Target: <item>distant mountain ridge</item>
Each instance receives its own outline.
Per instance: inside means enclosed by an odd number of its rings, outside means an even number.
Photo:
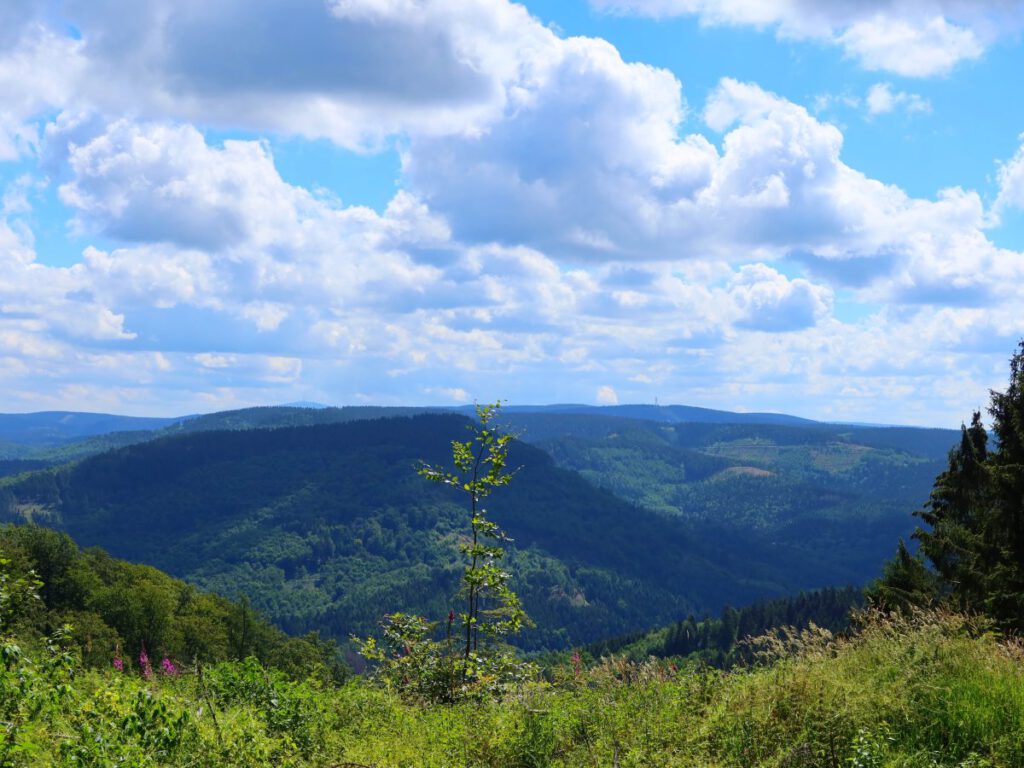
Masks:
[[[453,412],[473,415],[473,405],[448,406],[332,406],[310,401],[297,401],[278,406],[263,406],[173,417],[139,417],[87,412],[51,411],[24,413],[0,413],[0,446],[30,448],[54,446],[115,433],[131,432],[190,431],[213,429],[252,428],[322,423],[340,423],[356,419],[443,412]],[[543,413],[612,416],[666,423],[760,424],[806,426],[828,423],[781,413],[735,412],[683,405],[624,404],[620,405],[592,405],[567,403],[544,405],[504,405],[504,411],[509,414]],[[887,425],[847,424],[854,428],[883,427]]]
[[[581,404],[554,404],[550,405],[509,405],[504,408],[505,413],[546,413],[602,415],[670,423],[722,423],[806,425],[823,423],[808,419],[779,413],[734,412],[684,405],[629,404],[596,406]],[[471,410],[470,405],[457,409],[461,411]]]
[[[39,445],[51,445],[113,432],[143,431],[160,429],[189,417],[162,418],[158,417],[137,417],[98,413],[62,411],[46,411],[32,413],[0,414],[0,443],[10,443],[34,446]]]

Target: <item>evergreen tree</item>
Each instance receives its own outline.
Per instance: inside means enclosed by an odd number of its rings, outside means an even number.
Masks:
[[[985,586],[982,582],[982,572],[988,556],[982,535],[989,504],[987,434],[981,422],[980,413],[974,412],[970,428],[961,425],[961,440],[959,446],[950,452],[948,469],[939,475],[925,509],[916,513],[931,529],[918,529],[914,536],[921,542],[921,552],[931,563],[940,578],[942,586],[960,607],[968,608],[982,603]]]
[[[985,570],[985,606],[990,613],[1018,630],[1024,629],[1024,339],[1011,360],[1010,381],[1005,393],[992,392],[989,412],[992,417],[992,429],[998,444],[987,463],[988,501],[986,525],[983,530],[984,556],[990,559]]]
[[[1008,630],[1024,631],[1024,339],[1010,361],[1010,382],[1005,392],[992,391],[989,410],[996,445],[990,450],[980,413],[974,413],[970,427],[962,426],[960,444],[950,452],[948,469],[939,475],[925,509],[916,513],[929,528],[920,528],[913,534],[920,543],[920,554],[931,567],[930,571],[901,544],[895,559],[887,565],[884,575],[870,591],[873,598],[896,607],[938,597],[962,609],[987,612]]]
[[[903,540],[900,540],[896,556],[885,565],[882,578],[866,590],[866,597],[869,602],[891,609],[905,610],[913,605],[924,605],[934,598],[938,589],[937,575],[925,564],[921,555],[911,553]]]

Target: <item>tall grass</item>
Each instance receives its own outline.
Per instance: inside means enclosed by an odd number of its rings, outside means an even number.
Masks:
[[[560,683],[526,685],[501,700],[443,706],[418,706],[358,680],[337,688],[313,682],[291,682],[252,663],[218,665],[203,674],[156,675],[150,680],[114,670],[84,673],[21,729],[22,745],[6,753],[9,765],[335,766],[354,765],[381,768],[477,768],[734,766],[744,768],[896,768],[1018,768],[1024,765],[1024,655],[1019,644],[999,639],[983,622],[951,614],[931,613],[909,617],[866,615],[856,636],[841,639],[813,631],[763,639],[756,644],[761,664],[733,672],[677,668],[665,660],[634,663],[608,658],[589,670],[565,669]],[[20,695],[13,677],[3,696]]]

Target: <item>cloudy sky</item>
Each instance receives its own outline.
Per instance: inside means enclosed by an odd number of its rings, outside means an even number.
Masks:
[[[441,404],[502,398],[514,403],[671,402],[739,410],[773,410],[822,419],[955,426],[1006,381],[1006,363],[1024,329],[1024,1],[992,0],[382,0],[4,0],[0,5],[0,412],[65,409],[165,415],[301,400],[340,404]]]

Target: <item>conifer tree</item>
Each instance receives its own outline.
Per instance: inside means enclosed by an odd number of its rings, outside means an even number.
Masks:
[[[884,575],[869,592],[874,599],[898,608],[903,600],[920,603],[923,599],[944,599],[961,609],[985,611],[1007,630],[1024,630],[1024,339],[1010,361],[1010,383],[1004,392],[992,391],[989,410],[995,440],[992,449],[979,412],[974,413],[970,426],[962,426],[960,444],[950,452],[948,469],[939,475],[925,509],[915,513],[928,527],[918,529],[913,536],[920,542],[920,555],[915,558],[902,544],[896,558],[887,565]]]

